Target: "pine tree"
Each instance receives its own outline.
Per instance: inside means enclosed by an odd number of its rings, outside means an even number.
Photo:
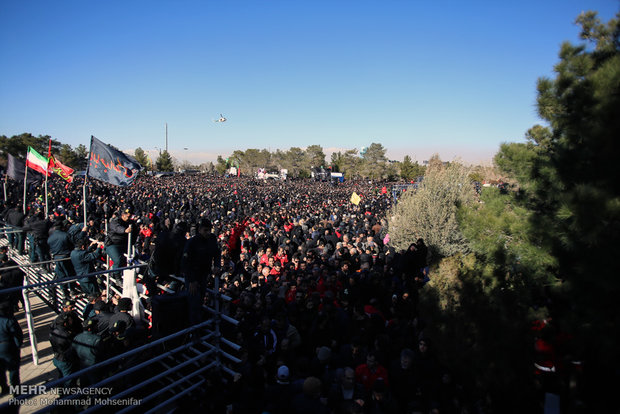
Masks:
[[[156,166],[158,171],[165,172],[170,172],[174,171],[174,168],[172,158],[168,152],[169,151],[163,151],[160,155],[156,161]]]

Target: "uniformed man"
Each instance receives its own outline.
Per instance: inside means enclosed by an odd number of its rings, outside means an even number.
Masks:
[[[55,319],[50,328],[50,343],[54,352],[53,363],[59,372],[60,378],[65,377],[77,371],[79,366],[78,360],[72,345],[73,338],[83,330],[78,317],[73,308],[73,304],[68,300],[63,307],[63,312]],[[75,381],[69,381],[64,385],[72,386]]]
[[[79,364],[79,369],[85,369],[101,361],[102,357],[102,338],[96,333],[97,323],[91,319],[90,319],[84,322],[84,331],[76,335],[73,339],[72,347],[77,356]],[[92,371],[80,378],[80,386],[86,386],[95,383],[98,376]]]
[[[49,235],[47,242],[51,256],[56,261],[54,270],[55,280],[61,280],[75,275],[75,271],[71,262],[70,255],[73,249],[73,244],[67,232],[65,231],[64,222],[60,217],[59,219],[55,220]],[[62,287],[65,297],[69,296],[68,291],[70,286],[72,295],[78,294],[75,288],[75,283],[70,283],[68,284],[63,284]]]
[[[87,239],[81,239],[70,254],[71,262],[77,276],[82,276],[95,272],[95,262],[101,258],[103,254],[103,243],[95,241],[91,242]],[[87,295],[96,295],[99,291],[95,276],[81,278],[78,280],[82,291]]]

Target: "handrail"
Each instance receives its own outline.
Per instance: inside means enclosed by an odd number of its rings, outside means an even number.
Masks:
[[[176,400],[193,391],[200,386],[206,381],[202,380],[202,381],[198,382],[182,392],[177,394],[163,403],[153,408],[144,414],[151,414],[155,413],[160,412],[162,408],[167,406],[176,401]],[[216,363],[214,362],[208,366],[201,370],[201,372],[206,369],[212,367],[210,366]],[[120,413],[124,413],[128,411],[129,407],[128,408],[119,412]],[[135,407],[131,407],[132,409]]]
[[[160,379],[165,377],[169,373],[175,372],[215,352],[213,349],[209,349],[209,350],[202,353],[179,364],[174,367],[167,370],[148,379],[143,381],[138,384],[123,391],[109,398],[113,399],[118,399],[128,395],[135,391],[136,391],[147,385]]]
[[[13,230],[8,230],[10,231],[2,230],[0,228],[0,234],[4,235],[11,234],[26,233],[22,230],[17,229]]]
[[[113,273],[131,269],[143,267],[148,264],[139,264],[115,269],[108,269],[91,273],[84,275],[67,277],[62,279],[45,282],[41,282],[29,285],[27,285],[0,290],[0,294],[10,293],[23,290],[24,289],[33,289],[39,287],[44,287],[54,285],[59,285],[64,284],[84,278],[88,278],[102,274]]]
[[[159,390],[159,392],[150,394],[150,395],[142,400],[142,402],[149,401],[161,394],[177,386],[184,382],[188,379],[200,374],[214,367],[218,362],[214,361],[202,368],[182,378]],[[163,406],[169,405],[173,401],[181,397],[178,395],[164,402]],[[204,380],[199,383],[193,385],[190,389],[180,393],[183,395],[196,387],[204,382]],[[161,405],[152,410],[161,409]],[[136,408],[135,407],[129,407],[125,410]],[[120,412],[124,412],[124,410]]]
[[[110,367],[119,361],[133,357],[150,350],[155,355],[146,361],[139,362],[139,357],[124,370],[83,388],[91,388],[111,385],[129,375],[140,375],[141,370],[155,371],[156,375],[115,394],[105,396],[111,400],[117,400],[133,393],[139,398],[140,391],[145,386],[183,369],[188,373],[167,386],[157,389],[147,397],[139,400],[143,402],[151,401],[150,407],[142,407],[154,412],[160,411],[194,390],[204,383],[204,378],[193,379],[206,370],[216,367],[227,374],[234,375],[233,365],[242,361],[221,349],[221,345],[225,345],[237,351],[242,347],[222,337],[219,328],[221,320],[237,325],[238,321],[222,313],[218,304],[222,300],[232,300],[228,296],[218,292],[219,282],[216,277],[215,290],[209,289],[216,309],[203,305],[213,315],[210,319],[139,347],[43,385],[46,392],[58,387],[62,388],[67,381],[74,380],[95,371]],[[44,293],[46,287],[63,285],[84,278],[90,278],[104,274],[145,267],[148,263],[132,261],[132,265],[115,269],[108,269],[87,274],[0,290],[0,295],[18,291]],[[183,339],[183,344],[169,351],[160,346],[170,341],[190,334],[199,335],[200,329],[207,329],[206,334],[191,342]],[[25,281],[46,279],[52,276],[47,272],[34,271],[35,264],[27,264],[19,267],[26,273]],[[166,396],[166,400],[152,402],[155,398],[182,384],[187,382],[187,389],[185,386],[171,397]],[[59,401],[70,400],[80,397],[81,393],[76,391],[75,394],[59,396]],[[59,407],[52,403],[36,412],[49,412]],[[87,409],[86,413],[104,408],[106,404],[103,402]],[[171,367],[163,363],[166,358],[175,358],[175,364]],[[208,357],[208,365],[202,367],[195,362]],[[37,396],[24,394],[15,398],[21,400],[29,399]],[[204,352],[193,348],[198,343],[208,348]],[[130,411],[138,406],[123,407],[122,412]],[[0,412],[7,407],[8,402],[0,405]],[[186,368],[190,366],[193,372]],[[40,387],[37,391],[42,392]]]
[[[214,322],[211,319],[206,321],[159,339],[103,361],[64,377],[55,380],[43,385],[46,391],[62,385],[71,380],[76,379],[85,374],[102,368],[160,345],[171,340],[208,326]],[[121,378],[155,362],[154,358],[146,361],[89,386],[91,388],[104,385]],[[191,344],[184,344],[155,358],[162,358],[171,355],[183,349],[191,346]],[[16,399],[26,399],[31,396],[26,395],[15,396]],[[7,403],[0,405],[0,412]],[[208,336],[213,335],[211,332]]]
[[[71,260],[70,257],[66,257],[68,258],[53,259],[46,261],[37,262],[24,264],[25,265],[18,265],[7,267],[2,267],[1,270],[3,271],[7,270],[11,270],[19,268],[20,269],[24,267],[30,267],[37,266],[42,264],[46,264],[58,262],[62,261]]]

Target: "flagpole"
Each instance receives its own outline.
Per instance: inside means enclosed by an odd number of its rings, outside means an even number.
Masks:
[[[48,162],[46,170],[45,191],[45,209],[46,217],[47,219],[48,211],[48,177],[50,174],[49,170],[50,168],[51,151],[51,147],[52,141],[50,136],[48,143]]]
[[[87,176],[87,171],[84,177],[83,196],[83,210],[84,214],[83,219],[84,226],[88,225],[87,224],[87,219],[86,214],[87,216],[86,198],[86,194]]]
[[[6,203],[7,199],[7,195],[6,188],[8,179],[8,175],[5,175],[5,179],[3,184],[4,190],[4,200]]]
[[[89,173],[90,162],[92,147],[93,136],[91,134],[91,141],[89,150],[89,154],[88,156],[86,169],[84,177],[83,196],[83,208],[84,214],[83,221],[85,227],[87,224],[87,217],[86,196],[86,190],[88,173]]]
[[[26,195],[27,181],[27,177],[28,167],[26,163],[25,169],[24,186],[23,206],[23,213],[26,214]]]
[[[50,138],[48,142],[47,149],[47,167],[45,170],[45,217],[47,220],[47,211],[48,213],[47,204],[47,178],[50,174],[50,159],[52,155],[52,138]]]
[[[45,174],[45,213],[46,219],[48,216],[48,174]]]

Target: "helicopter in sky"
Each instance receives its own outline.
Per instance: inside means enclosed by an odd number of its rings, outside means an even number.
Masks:
[[[216,122],[225,122],[228,120],[221,114],[220,113],[220,118],[213,121]]]

